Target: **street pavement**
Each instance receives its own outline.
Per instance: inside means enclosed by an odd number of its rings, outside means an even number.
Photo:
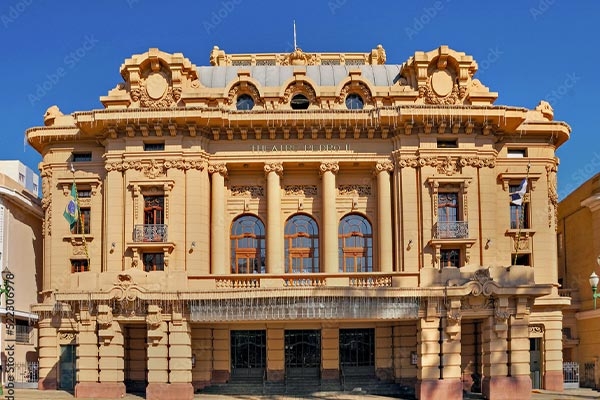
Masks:
[[[303,399],[326,400],[396,400],[400,398],[370,395],[358,392],[320,392],[304,397],[298,397],[273,395],[257,396],[233,396],[200,394],[196,394],[194,399],[211,400],[298,400]],[[600,391],[589,389],[568,389],[563,392],[554,392],[542,390],[533,390],[531,400],[577,400],[600,399]],[[73,395],[64,391],[41,391],[33,389],[15,389],[13,400],[61,400],[74,399]],[[141,400],[146,397],[132,394],[128,394],[122,399],[127,400]],[[8,390],[4,388],[4,394],[0,395],[0,399],[10,399]],[[475,397],[465,397],[465,399],[484,399],[480,396]],[[90,400],[110,400],[105,398],[95,398]]]

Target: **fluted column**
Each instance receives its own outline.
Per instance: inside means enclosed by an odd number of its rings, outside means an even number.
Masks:
[[[211,256],[211,274],[223,275],[227,273],[227,263],[225,259],[226,250],[225,237],[225,179],[227,175],[227,168],[225,164],[216,164],[208,166],[208,172],[212,175],[211,192]]]
[[[376,164],[376,170],[378,190],[378,250],[379,272],[392,272],[393,266],[392,222],[391,201],[391,189],[390,174],[394,169],[393,163],[389,161],[385,161]]]
[[[266,269],[268,273],[280,274],[284,274],[283,243],[281,220],[281,189],[280,178],[283,173],[283,167],[282,163],[269,163],[264,165],[264,169],[267,182],[267,208],[266,247]]]
[[[337,273],[339,269],[338,252],[338,220],[336,208],[336,175],[339,170],[339,166],[337,162],[329,162],[320,164],[320,172],[322,179],[322,194],[323,219],[322,223],[323,239],[323,269],[325,273]]]

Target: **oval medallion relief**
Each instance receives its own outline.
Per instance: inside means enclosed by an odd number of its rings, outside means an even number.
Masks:
[[[452,77],[448,71],[444,70],[438,70],[432,74],[431,82],[432,88],[439,97],[444,97],[450,94],[452,90],[453,86],[453,82]]]
[[[162,98],[167,90],[168,86],[168,83],[166,79],[162,74],[158,73],[153,73],[148,76],[146,83],[146,90],[149,97],[155,100]]]

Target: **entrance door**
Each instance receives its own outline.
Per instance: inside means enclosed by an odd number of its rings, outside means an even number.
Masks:
[[[530,369],[532,384],[532,389],[541,389],[541,338],[530,338]]]
[[[248,378],[262,380],[266,365],[266,331],[262,330],[244,330],[242,331],[231,331],[231,372],[232,378]]]
[[[375,329],[340,329],[339,334],[339,352],[340,366],[345,375],[358,376],[375,376]]]
[[[62,390],[72,391],[74,389],[76,378],[76,367],[75,362],[76,358],[75,345],[60,345],[59,372],[59,380],[60,378],[59,388]]]
[[[124,328],[124,347],[125,351],[124,356],[124,373],[126,390],[130,393],[144,393],[148,381],[147,376],[148,372],[147,365],[147,331],[145,326],[132,326]]]
[[[285,330],[285,357],[286,375],[290,378],[306,377],[317,378],[320,376],[321,355],[321,334],[319,330]]]

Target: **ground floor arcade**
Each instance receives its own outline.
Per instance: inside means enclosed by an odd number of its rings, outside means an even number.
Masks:
[[[532,386],[553,390],[562,390],[561,325],[560,312],[537,313],[531,310],[531,300],[526,297],[472,297],[470,298],[413,298],[398,302],[369,303],[356,297],[321,303],[307,302],[296,308],[295,318],[290,318],[291,306],[279,315],[281,319],[253,320],[251,312],[245,321],[239,319],[240,310],[222,310],[221,323],[206,310],[193,306],[180,309],[175,303],[138,301],[100,304],[89,307],[81,302],[68,304],[43,313],[40,320],[40,389],[74,389],[76,397],[121,397],[126,391],[145,392],[147,399],[191,399],[194,392],[215,384],[229,382],[240,378],[282,383],[298,377],[319,382],[342,382],[356,376],[369,376],[380,382],[395,382],[414,389],[417,398],[461,399],[463,391],[480,392],[489,399],[529,398]],[[346,309],[331,310],[336,304],[350,303]],[[260,301],[254,305],[261,309]]]

